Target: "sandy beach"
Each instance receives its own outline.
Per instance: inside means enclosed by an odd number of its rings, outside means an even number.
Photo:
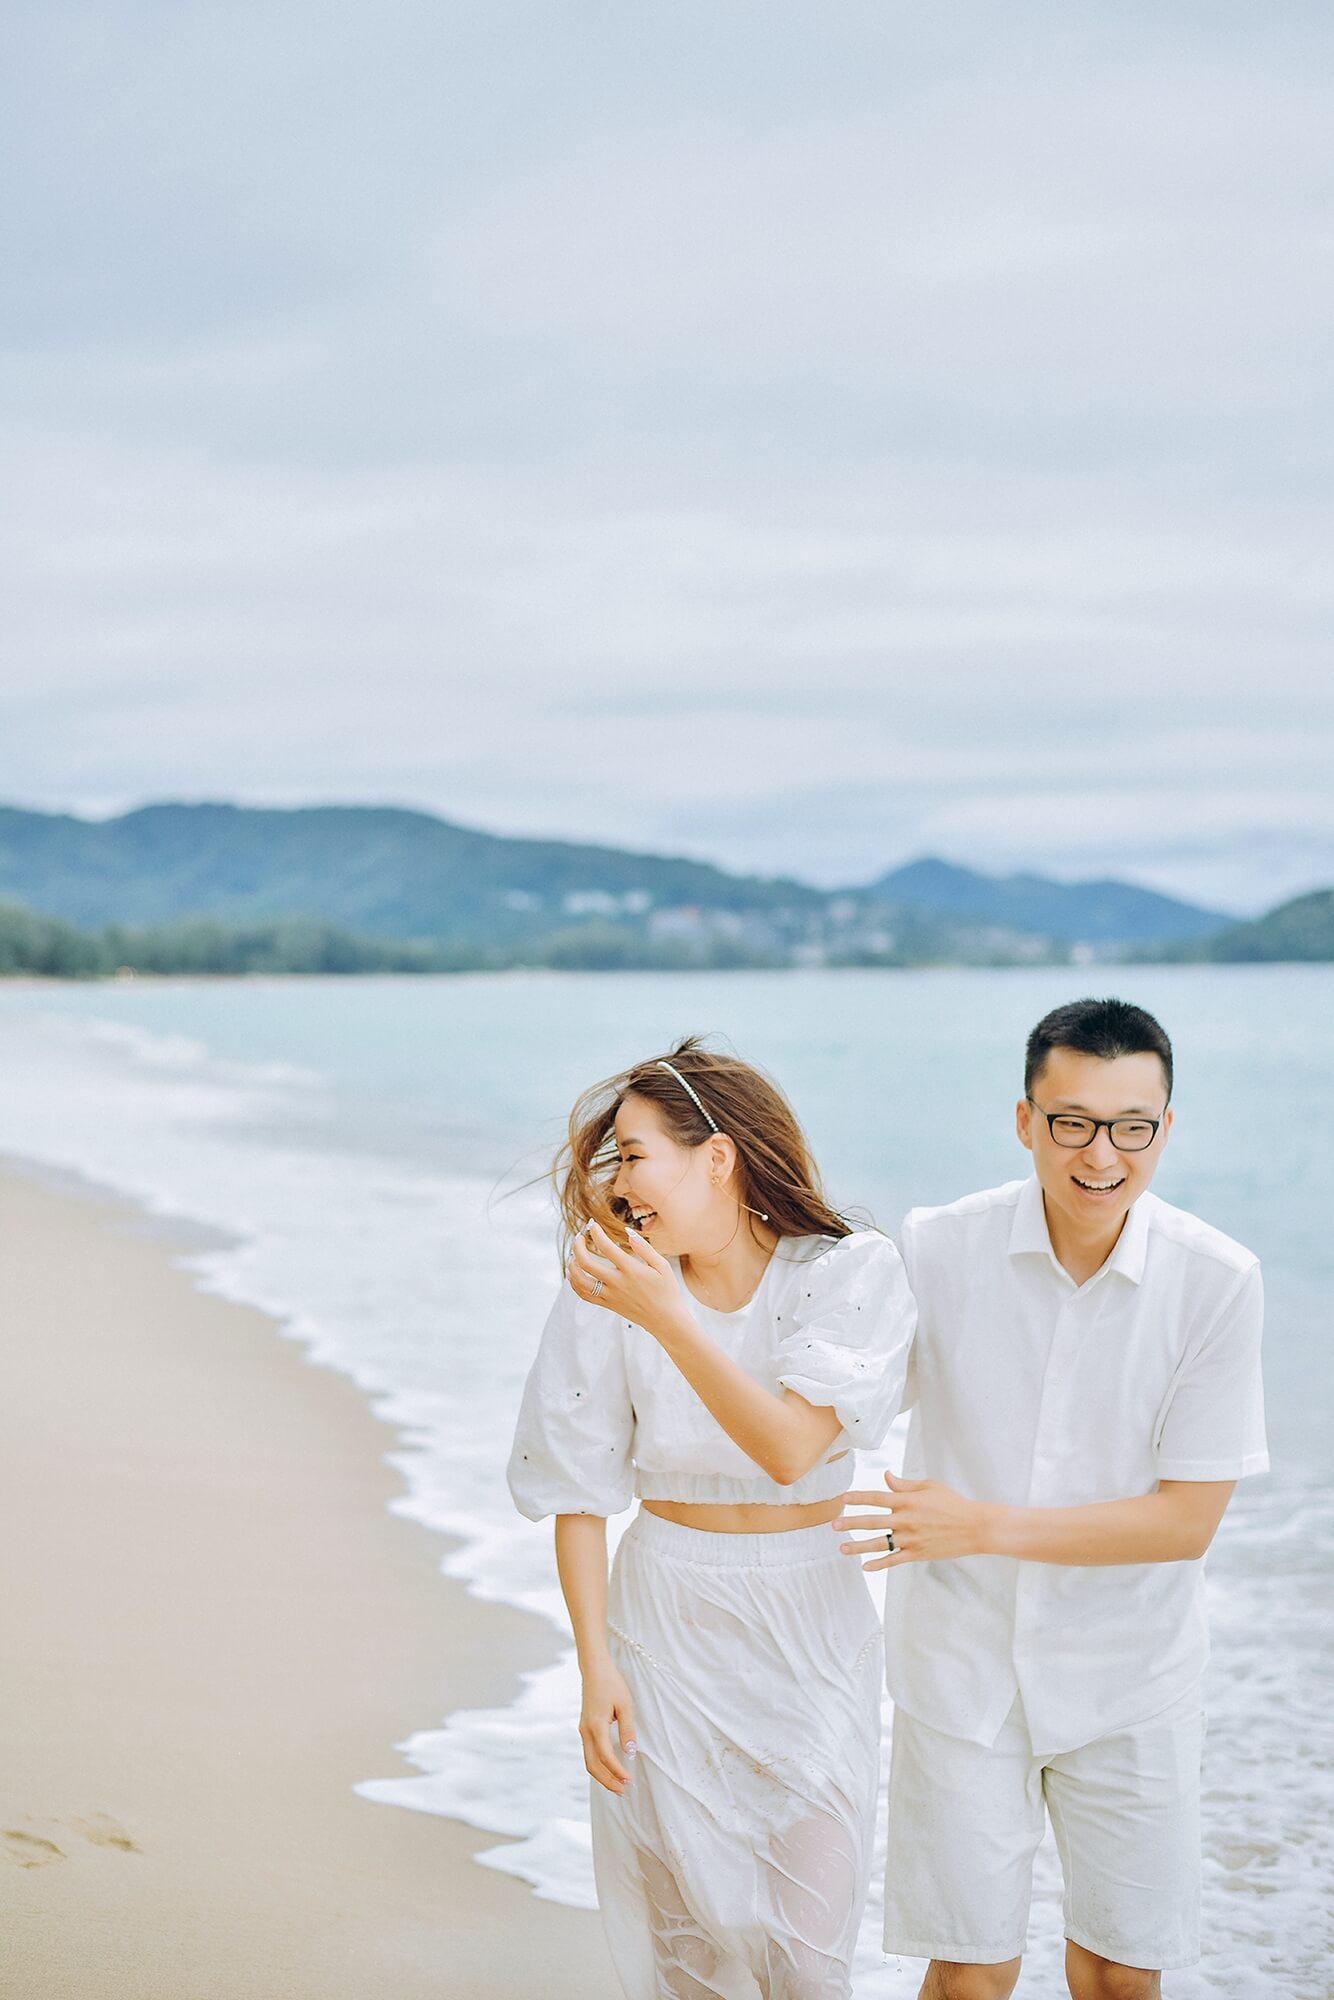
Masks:
[[[453,1822],[360,1800],[353,1783],[407,1769],[392,1745],[456,1708],[506,1701],[516,1673],[552,1655],[554,1636],[535,1619],[476,1602],[439,1574],[440,1538],[385,1509],[401,1483],[383,1458],[394,1440],[346,1379],[310,1364],[261,1314],[199,1294],[144,1217],[117,1202],[55,1190],[8,1170],[0,1186],[0,1991],[28,2000],[488,2000],[615,2000],[597,1917],[550,1904],[469,1858],[486,1839]]]

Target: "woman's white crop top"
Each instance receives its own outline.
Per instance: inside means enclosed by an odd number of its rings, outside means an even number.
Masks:
[[[822,1462],[789,1486],[773,1481],[730,1439],[652,1336],[634,1324],[576,1296],[567,1281],[556,1298],[526,1384],[507,1475],[518,1510],[533,1520],[564,1512],[611,1516],[630,1506],[632,1496],[681,1502],[790,1504],[834,1497],[845,1490],[853,1473],[847,1449],[879,1445],[899,1407],[916,1312],[901,1257],[890,1239],[874,1231],[859,1231],[845,1238],[785,1238],[779,1242],[752,1298],[734,1313],[714,1311],[683,1288],[689,1308],[709,1335],[751,1375],[778,1394],[788,1387],[814,1405],[834,1407],[843,1427]]]

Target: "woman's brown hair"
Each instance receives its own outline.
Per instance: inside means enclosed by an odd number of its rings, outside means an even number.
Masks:
[[[739,1199],[781,1237],[815,1235],[840,1238],[852,1233],[851,1226],[826,1200],[804,1134],[786,1098],[768,1076],[736,1056],[711,1050],[698,1035],[683,1039],[664,1056],[647,1059],[583,1092],[571,1112],[568,1138],[553,1164],[565,1248],[585,1222],[595,1219],[616,1236],[624,1235],[628,1205],[610,1193],[620,1163],[613,1124],[625,1098],[632,1094],[653,1104],[670,1136],[683,1147],[695,1148],[717,1132],[731,1138],[736,1148],[736,1187]]]

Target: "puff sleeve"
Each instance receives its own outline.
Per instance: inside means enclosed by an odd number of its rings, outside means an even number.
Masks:
[[[622,1336],[623,1322],[603,1309],[577,1298],[567,1281],[551,1309],[524,1389],[507,1475],[511,1494],[520,1512],[533,1521],[559,1513],[610,1516],[627,1509],[633,1497],[633,1452],[635,1420],[626,1374]]]
[[[802,1269],[792,1328],[785,1328],[778,1355],[778,1382],[814,1405],[834,1408],[851,1445],[869,1449],[880,1445],[900,1406],[917,1311],[902,1259],[891,1240],[875,1231],[861,1231],[841,1239]]]

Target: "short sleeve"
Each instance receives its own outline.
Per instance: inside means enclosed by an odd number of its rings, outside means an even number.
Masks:
[[[849,1235],[799,1269],[800,1281],[793,1325],[780,1343],[778,1382],[814,1405],[834,1408],[849,1442],[867,1450],[880,1445],[899,1408],[917,1313],[902,1258],[890,1239],[872,1230]]]
[[[898,1244],[903,1261],[907,1282],[915,1300],[920,1300],[921,1294],[917,1273],[920,1246],[917,1238],[916,1221],[920,1211],[914,1208],[904,1219],[900,1229]],[[904,1388],[900,1400],[900,1412],[914,1408],[918,1398],[918,1373],[917,1362],[919,1343],[914,1337],[907,1362]],[[917,1332],[921,1329],[921,1304],[917,1308]]]
[[[1260,1355],[1263,1314],[1263,1291],[1259,1265],[1254,1263],[1245,1271],[1227,1303],[1181,1365],[1160,1419],[1157,1440],[1158,1477],[1191,1482],[1232,1480],[1268,1470]]]
[[[635,1421],[626,1374],[620,1320],[603,1309],[577,1298],[566,1282],[551,1309],[524,1389],[507,1476],[518,1511],[534,1521],[549,1515],[582,1513],[607,1517],[624,1511],[633,1499],[633,1453]]]

